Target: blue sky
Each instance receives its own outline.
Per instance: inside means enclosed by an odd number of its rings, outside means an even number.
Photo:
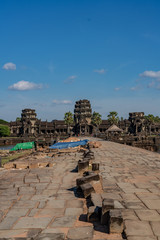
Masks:
[[[81,99],[90,99],[93,110],[100,113],[105,120],[110,111],[117,111],[120,117],[128,118],[128,113],[134,111],[143,111],[147,114],[151,113],[155,115],[160,115],[160,14],[160,0],[154,0],[75,0],[2,0],[0,6],[0,118],[10,121],[21,115],[21,110],[25,108],[31,108],[36,109],[38,117],[43,120],[63,119],[65,111],[73,111],[75,101]]]

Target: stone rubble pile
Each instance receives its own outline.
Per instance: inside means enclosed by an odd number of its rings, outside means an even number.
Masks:
[[[78,195],[82,197],[82,196],[86,199],[87,209],[87,221],[93,223],[93,224],[98,223],[101,225],[105,226],[107,230],[107,233],[112,234],[122,234],[124,231],[124,226],[122,214],[121,209],[122,211],[123,207],[121,203],[109,198],[103,197],[102,198],[102,194],[98,193],[97,194],[97,189],[95,184],[97,183],[102,186],[101,183],[101,178],[99,174],[99,163],[95,161],[94,152],[90,150],[90,147],[89,150],[85,152],[84,152],[82,160],[78,160],[78,172],[83,176],[80,178],[76,179],[77,191]]]

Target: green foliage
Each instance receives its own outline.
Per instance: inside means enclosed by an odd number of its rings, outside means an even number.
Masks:
[[[1,123],[0,128],[0,137],[3,137],[10,136],[10,130],[8,126],[6,125],[2,125]]]
[[[152,114],[147,114],[149,115],[145,116],[145,119],[150,123],[155,123],[160,122],[160,120],[159,116],[156,116],[156,117]]]
[[[114,111],[108,113],[110,114],[106,117],[108,117],[108,122],[109,120],[110,124],[117,124],[119,120],[118,113]]]
[[[16,121],[21,121],[21,119],[22,118],[18,117],[17,116]]]
[[[8,123],[8,122],[2,119],[0,119],[0,124],[7,125]]]
[[[100,125],[102,121],[101,116],[100,114],[94,111],[91,118],[91,123],[96,126],[99,126]]]
[[[69,126],[70,125],[73,123],[73,114],[69,111],[70,112],[66,112],[64,118],[65,123]]]

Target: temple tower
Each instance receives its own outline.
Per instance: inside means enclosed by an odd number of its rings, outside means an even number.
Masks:
[[[75,106],[74,112],[74,116],[75,126],[76,134],[82,134],[86,135],[91,134],[92,129],[91,122],[92,111],[90,101],[85,99],[83,100],[76,101]]]
[[[37,114],[36,114],[34,109],[26,109],[22,110],[21,118],[22,124],[22,131],[24,135],[32,135],[36,134],[36,128],[35,124],[37,120],[37,117],[36,119]]]

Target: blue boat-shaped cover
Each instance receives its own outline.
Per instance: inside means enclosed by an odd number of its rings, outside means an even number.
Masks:
[[[60,142],[56,143],[51,146],[50,145],[50,149],[63,149],[75,147],[79,146],[83,146],[87,144],[88,142],[88,140],[87,139],[83,140],[74,142]]]

